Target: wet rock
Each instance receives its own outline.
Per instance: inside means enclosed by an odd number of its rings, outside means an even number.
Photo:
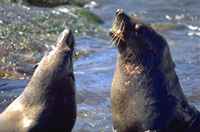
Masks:
[[[71,5],[82,6],[84,5],[82,1],[80,0],[10,0],[10,2],[24,4],[29,4],[34,6],[49,7],[53,7],[61,5],[67,5],[65,4]]]
[[[96,31],[101,32],[103,31],[102,26],[98,24],[103,22],[99,17],[92,13],[88,10],[81,7],[70,5],[61,6],[52,8],[48,8],[31,6],[26,6],[18,4],[5,4],[0,1],[0,66],[0,77],[9,78],[23,78],[29,77],[33,74],[32,66],[39,61],[45,52],[52,43],[54,43],[58,35],[62,31],[67,27],[71,28],[75,35],[97,35]]]

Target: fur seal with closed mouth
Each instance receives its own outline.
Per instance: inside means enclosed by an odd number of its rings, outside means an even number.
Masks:
[[[74,77],[72,56],[74,49],[75,44],[73,35],[70,29],[67,28],[60,34],[55,44],[50,47],[45,55],[38,65],[29,83],[20,96],[10,104],[4,112],[0,116],[0,132],[52,132],[71,132],[75,123],[77,110],[76,101],[75,95],[76,95],[75,81]]]
[[[110,29],[109,34],[114,42],[118,50],[118,53],[115,71],[112,83],[111,92],[111,100],[112,116],[114,127],[118,132],[142,132],[146,131],[166,132],[195,132],[200,131],[200,112],[195,108],[189,104],[182,90],[177,76],[175,70],[175,65],[172,59],[168,44],[164,38],[153,30],[150,25],[126,14],[122,9],[118,9],[115,17],[114,26]]]

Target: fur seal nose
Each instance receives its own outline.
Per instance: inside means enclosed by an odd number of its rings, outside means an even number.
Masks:
[[[71,29],[69,28],[67,28],[61,33],[65,34],[69,34],[71,31]]]
[[[123,12],[123,9],[118,9],[117,8],[116,15],[120,12]]]
[[[59,36],[57,39],[56,43],[65,43],[67,38],[69,37],[72,31],[70,30],[72,29],[66,28]]]

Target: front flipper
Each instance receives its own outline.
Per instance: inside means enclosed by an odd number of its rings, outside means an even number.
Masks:
[[[38,67],[39,63],[36,63],[34,67],[33,68],[34,70]]]
[[[200,112],[197,110],[196,109],[197,114],[196,112],[196,116],[192,124],[188,130],[186,131],[189,132],[199,132],[200,130]]]

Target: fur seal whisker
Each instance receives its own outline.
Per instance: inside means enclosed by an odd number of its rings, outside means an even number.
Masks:
[[[112,25],[115,26],[116,25],[115,20],[113,20]]]
[[[106,44],[108,45],[112,42],[114,37],[115,37],[115,34],[111,34],[113,35],[110,37],[110,41]]]
[[[113,41],[113,43],[111,44],[110,49],[118,40],[121,40],[121,36],[120,36],[117,33],[113,32],[112,36],[110,37],[112,39],[107,43],[109,45]],[[122,20],[119,27],[117,27],[117,29],[115,29],[117,31],[117,30],[121,30],[122,29]],[[115,26],[116,27],[116,26]]]
[[[123,23],[122,26],[123,26],[121,32],[122,30],[122,34],[124,32],[125,28],[125,23],[123,19],[122,22]]]
[[[111,49],[113,45],[116,44],[118,46],[122,38],[122,34],[125,28],[124,24],[124,20],[123,19],[119,21],[117,21],[117,22],[113,24],[113,28],[109,30],[111,30],[112,33],[113,31],[113,33],[110,38],[112,39],[106,44],[110,45],[109,44],[111,45],[110,46]],[[109,43],[113,42],[112,41],[114,42],[112,44]]]
[[[112,47],[116,42],[119,38],[116,34],[114,40],[113,38],[113,42],[110,47],[111,49]]]
[[[111,48],[112,48],[115,43],[114,40],[113,43],[108,47]]]
[[[117,41],[116,46],[118,46],[121,40],[121,38],[119,38],[118,43]]]
[[[121,38],[116,34],[114,33],[115,36],[112,38],[113,42],[110,46],[111,49],[113,45],[117,43],[117,41]]]
[[[121,24],[123,20],[119,21],[118,20],[118,24],[116,23],[117,26],[116,31],[119,30],[121,30],[121,26],[123,26]]]

